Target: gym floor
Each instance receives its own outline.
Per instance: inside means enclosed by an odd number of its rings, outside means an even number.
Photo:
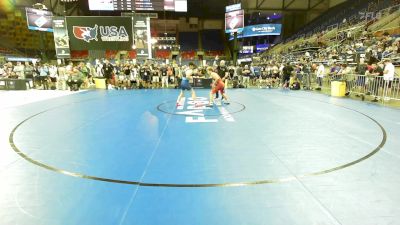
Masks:
[[[111,224],[170,225],[188,224],[193,225],[217,224],[320,225],[342,224],[355,225],[400,224],[400,110],[345,98],[336,98],[304,91],[243,89],[229,90],[230,104],[206,107],[209,90],[196,90],[198,98],[193,100],[188,92],[179,107],[175,105],[179,90],[162,90],[106,91],[87,91],[24,104],[10,104],[13,98],[1,98],[7,107],[0,107],[0,225],[107,225]]]

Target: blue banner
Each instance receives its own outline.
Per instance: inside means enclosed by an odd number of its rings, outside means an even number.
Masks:
[[[260,24],[258,25],[247,26],[242,29],[240,29],[239,28],[237,37],[239,38],[248,37],[258,36],[273,35],[281,35],[282,25],[283,24]],[[229,40],[233,40],[233,35],[231,32]]]
[[[270,44],[257,44],[256,46],[256,50],[257,54],[258,52],[262,52],[268,50],[270,46]]]

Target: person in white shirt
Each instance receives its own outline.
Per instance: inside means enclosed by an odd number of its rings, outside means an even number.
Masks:
[[[317,69],[316,76],[317,76],[318,88],[317,90],[321,90],[323,80],[325,73],[325,68],[323,64],[324,63],[320,63]]]
[[[391,89],[392,81],[394,80],[395,68],[390,59],[386,59],[384,62],[385,64],[384,73],[383,71],[384,77],[384,96],[387,96],[383,99],[388,100],[389,100],[389,96],[391,95]]]
[[[103,77],[103,72],[102,68],[103,70],[103,65],[99,63],[97,65],[96,63],[95,70],[96,72],[95,76],[98,77]]]
[[[67,90],[67,86],[66,82],[68,79],[68,77],[65,66],[63,65],[59,65],[58,67],[58,71],[57,88],[59,90]]]
[[[14,66],[13,71],[15,72],[19,79],[25,79],[24,68],[24,64],[23,66],[21,62],[17,62],[16,66]]]
[[[49,68],[49,75],[51,83],[51,87],[50,88],[55,90],[56,88],[56,84],[58,76],[58,70],[56,66],[55,65],[51,65]]]
[[[6,72],[2,66],[0,66],[0,78],[3,77],[7,76],[6,75]]]

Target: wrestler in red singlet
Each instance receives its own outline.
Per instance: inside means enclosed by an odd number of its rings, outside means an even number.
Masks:
[[[221,78],[218,74],[214,72],[212,67],[210,67],[206,69],[208,73],[213,80],[213,85],[210,95],[209,105],[212,106],[214,101],[214,97],[215,93],[220,92],[222,96],[225,101],[225,104],[229,104],[228,99],[228,97],[226,96],[224,88],[225,88],[225,85]]]

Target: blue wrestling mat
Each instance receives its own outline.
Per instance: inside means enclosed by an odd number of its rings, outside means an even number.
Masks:
[[[92,91],[1,110],[3,124],[0,156],[5,158],[0,165],[0,224],[49,225],[139,224],[143,225],[214,224],[283,224],[322,224],[389,224],[400,219],[398,204],[400,200],[400,147],[400,111],[348,99],[333,98],[308,92],[291,92],[279,90],[229,90],[230,105],[221,104],[208,108],[208,90],[197,90],[197,99],[191,99],[189,91],[179,106],[175,106],[179,90]]]

